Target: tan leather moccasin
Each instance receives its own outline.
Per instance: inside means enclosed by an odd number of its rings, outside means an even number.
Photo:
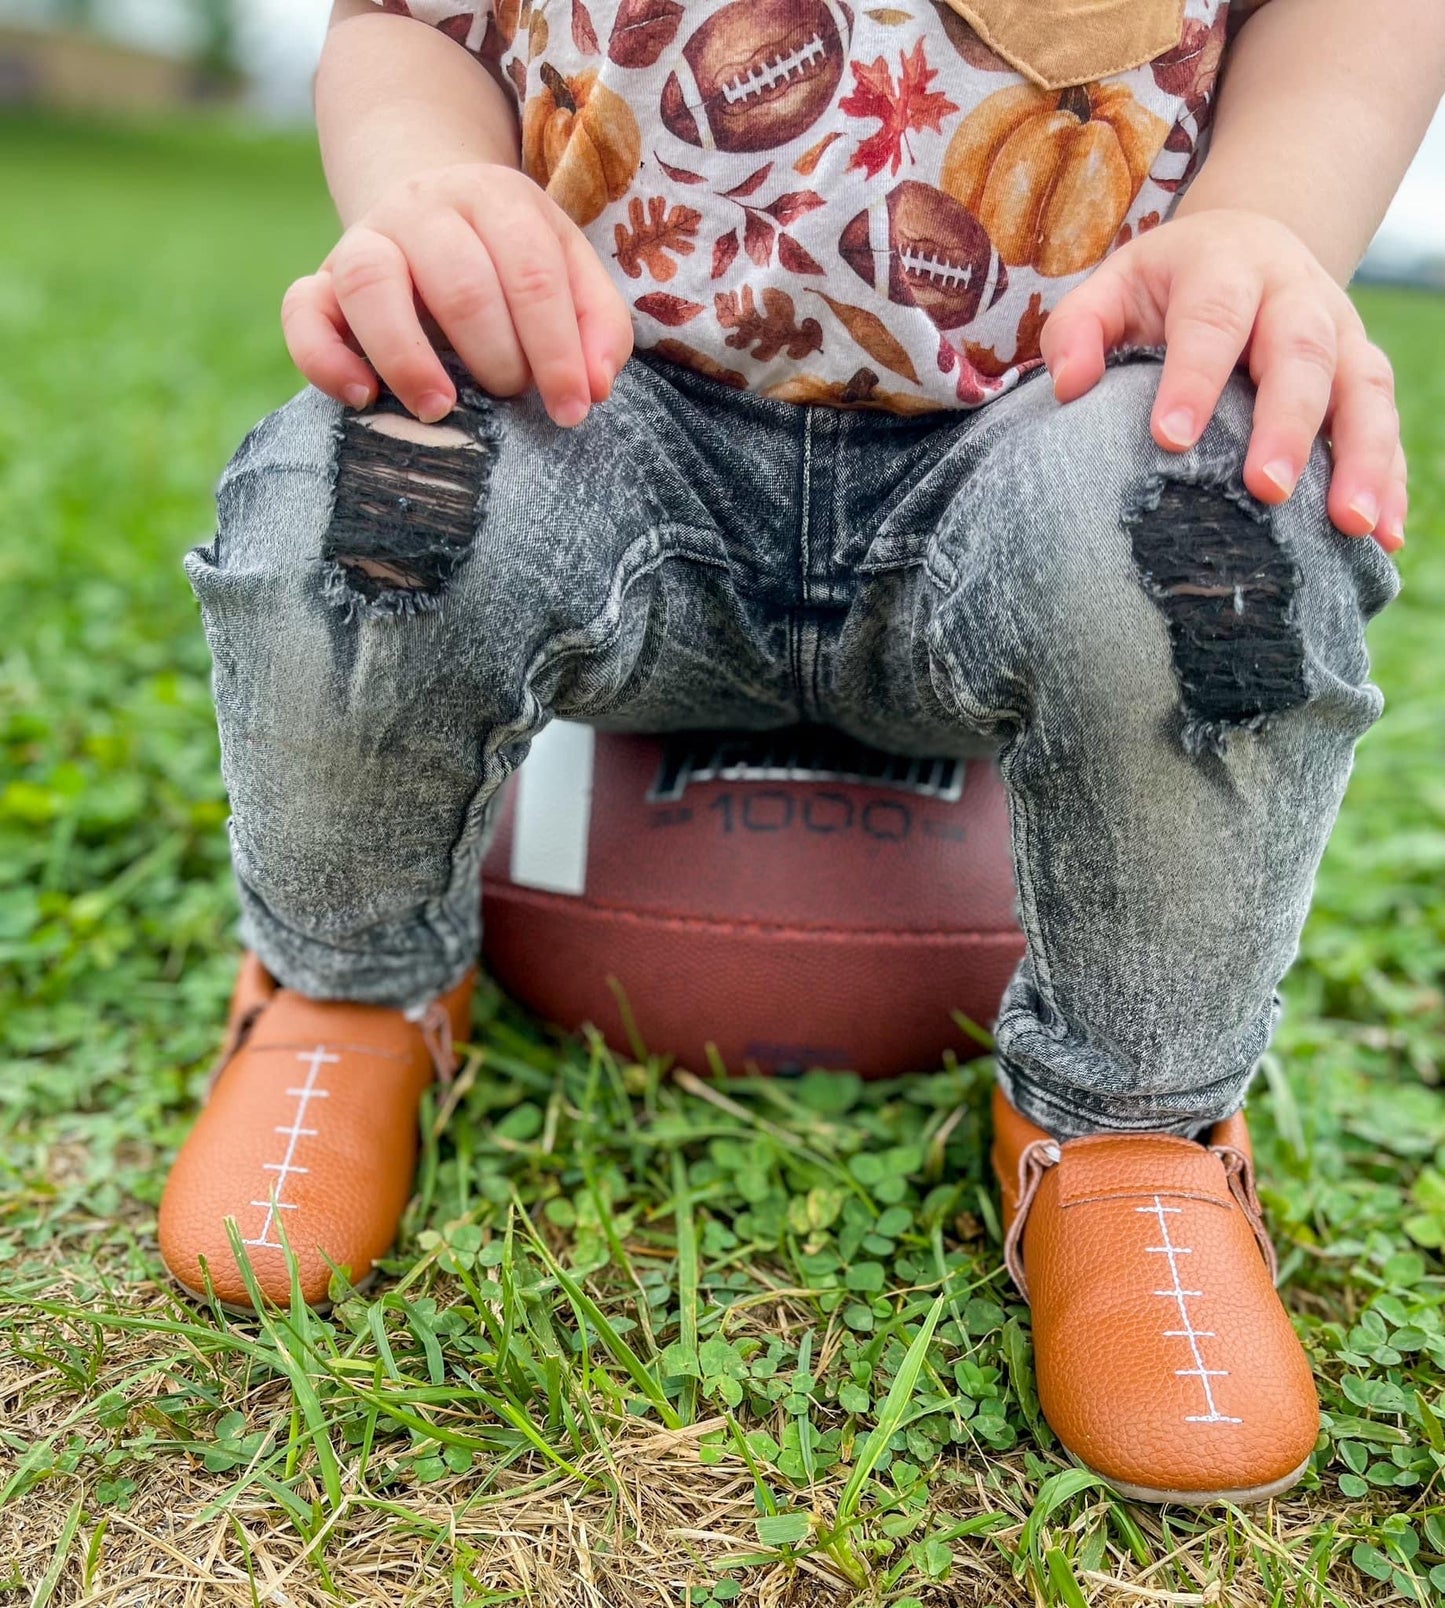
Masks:
[[[288,1304],[292,1285],[282,1237],[295,1255],[304,1300],[324,1306],[330,1277],[329,1259],[360,1284],[391,1244],[413,1186],[418,1149],[417,1108],[425,1087],[454,1070],[453,1040],[468,1036],[473,973],[419,1014],[357,1003],[312,1000],[280,986],[250,954],[243,963],[232,1003],[228,1040],[198,1121],[180,1150],[167,1182],[159,1212],[160,1249],[169,1271],[190,1294],[203,1294],[207,1271],[217,1298],[226,1306],[248,1311],[253,1306],[228,1236],[227,1219],[234,1220],[261,1292],[268,1300]]]
[[[995,1090],[993,1163],[1002,1188],[1007,1268],[1031,1306],[1039,1398],[1045,1417],[1069,1453],[1131,1500],[1193,1504],[1263,1501],[1293,1486],[1306,1467],[1319,1431],[1319,1404],[1308,1360],[1274,1287],[1276,1264],[1255,1191],[1250,1141],[1242,1114],[1216,1124],[1204,1142],[1148,1133],[1089,1136],[1060,1143],[1029,1122]]]

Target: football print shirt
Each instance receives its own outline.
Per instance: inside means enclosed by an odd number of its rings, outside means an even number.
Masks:
[[[1164,220],[1204,157],[1218,73],[1231,32],[1260,0],[849,0],[375,0],[382,7],[436,26],[482,61],[516,104],[525,170],[585,231],[631,310],[636,344],[741,389],[793,401],[907,413],[980,406],[1041,364],[1038,339],[1047,311],[1109,252]]]

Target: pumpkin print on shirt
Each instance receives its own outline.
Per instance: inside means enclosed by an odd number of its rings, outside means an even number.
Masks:
[[[983,405],[1040,364],[1039,334],[1049,310],[1109,252],[1164,220],[1204,159],[1219,68],[1232,32],[1262,0],[1186,0],[1176,44],[1148,63],[1100,79],[1046,90],[996,55],[947,0],[376,0],[439,28],[481,60],[516,104],[525,169],[584,230],[632,310],[636,344],[734,387],[799,402],[915,413]]]

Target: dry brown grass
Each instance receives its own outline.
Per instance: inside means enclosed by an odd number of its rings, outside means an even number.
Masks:
[[[97,1499],[98,1460],[49,1476],[0,1509],[0,1599],[63,1608],[425,1608],[511,1603],[563,1608],[679,1608],[687,1592],[737,1571],[740,1608],[862,1608],[894,1600],[886,1590],[855,1588],[820,1556],[770,1560],[756,1540],[753,1481],[741,1457],[703,1461],[698,1442],[725,1421],[712,1417],[675,1432],[626,1418],[579,1466],[580,1480],[527,1460],[510,1469],[379,1490],[354,1459],[343,1464],[343,1499],[308,1541],[251,1468],[213,1473],[195,1448],[156,1451],[124,1510]],[[1080,1574],[1088,1603],[1108,1608],[1158,1604],[1275,1608],[1294,1603],[1358,1608],[1399,1598],[1338,1559],[1323,1588],[1303,1568],[1331,1517],[1319,1501],[1295,1499],[1174,1529],[1154,1509],[1127,1509],[1152,1560],[1141,1565],[1112,1529],[1101,1568]],[[210,1416],[239,1409],[253,1426],[278,1423],[292,1411],[285,1381],[225,1377],[169,1335],[107,1328],[105,1347],[82,1393],[45,1359],[60,1337],[86,1327],[22,1317],[0,1366],[0,1408],[10,1445],[44,1443],[103,1415],[119,1394],[129,1405],[110,1430],[117,1445],[163,1417],[151,1403],[183,1382],[212,1392]],[[929,1608],[1019,1608],[1051,1600],[1013,1569],[1033,1484],[1022,1451],[987,1460],[948,1460],[934,1475],[932,1518],[945,1524],[993,1512],[1012,1522],[955,1546],[955,1568],[946,1584],[911,1588]],[[169,1290],[143,1285],[121,1290],[126,1314],[169,1319],[178,1309]],[[1076,1536],[1109,1523],[1116,1505],[1102,1499],[1068,1509],[1068,1527]],[[45,1299],[69,1304],[78,1293],[74,1274],[59,1268]],[[812,1496],[819,1516],[832,1516],[842,1478],[822,1482]],[[0,1455],[0,1490],[16,1473],[18,1458]],[[320,1486],[301,1483],[299,1494],[323,1504]],[[459,1565],[468,1591],[453,1595]]]

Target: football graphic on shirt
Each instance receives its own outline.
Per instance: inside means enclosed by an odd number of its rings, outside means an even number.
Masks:
[[[1007,287],[1007,270],[983,226],[965,206],[940,190],[918,181],[905,180],[848,222],[839,240],[840,255],[859,276],[896,304],[918,306],[940,330],[958,329],[995,304]]]
[[[827,111],[842,80],[854,16],[842,0],[734,0],[704,20],[686,40],[661,93],[661,118],[669,132],[690,145],[727,152],[756,152],[784,144],[806,131]]]

